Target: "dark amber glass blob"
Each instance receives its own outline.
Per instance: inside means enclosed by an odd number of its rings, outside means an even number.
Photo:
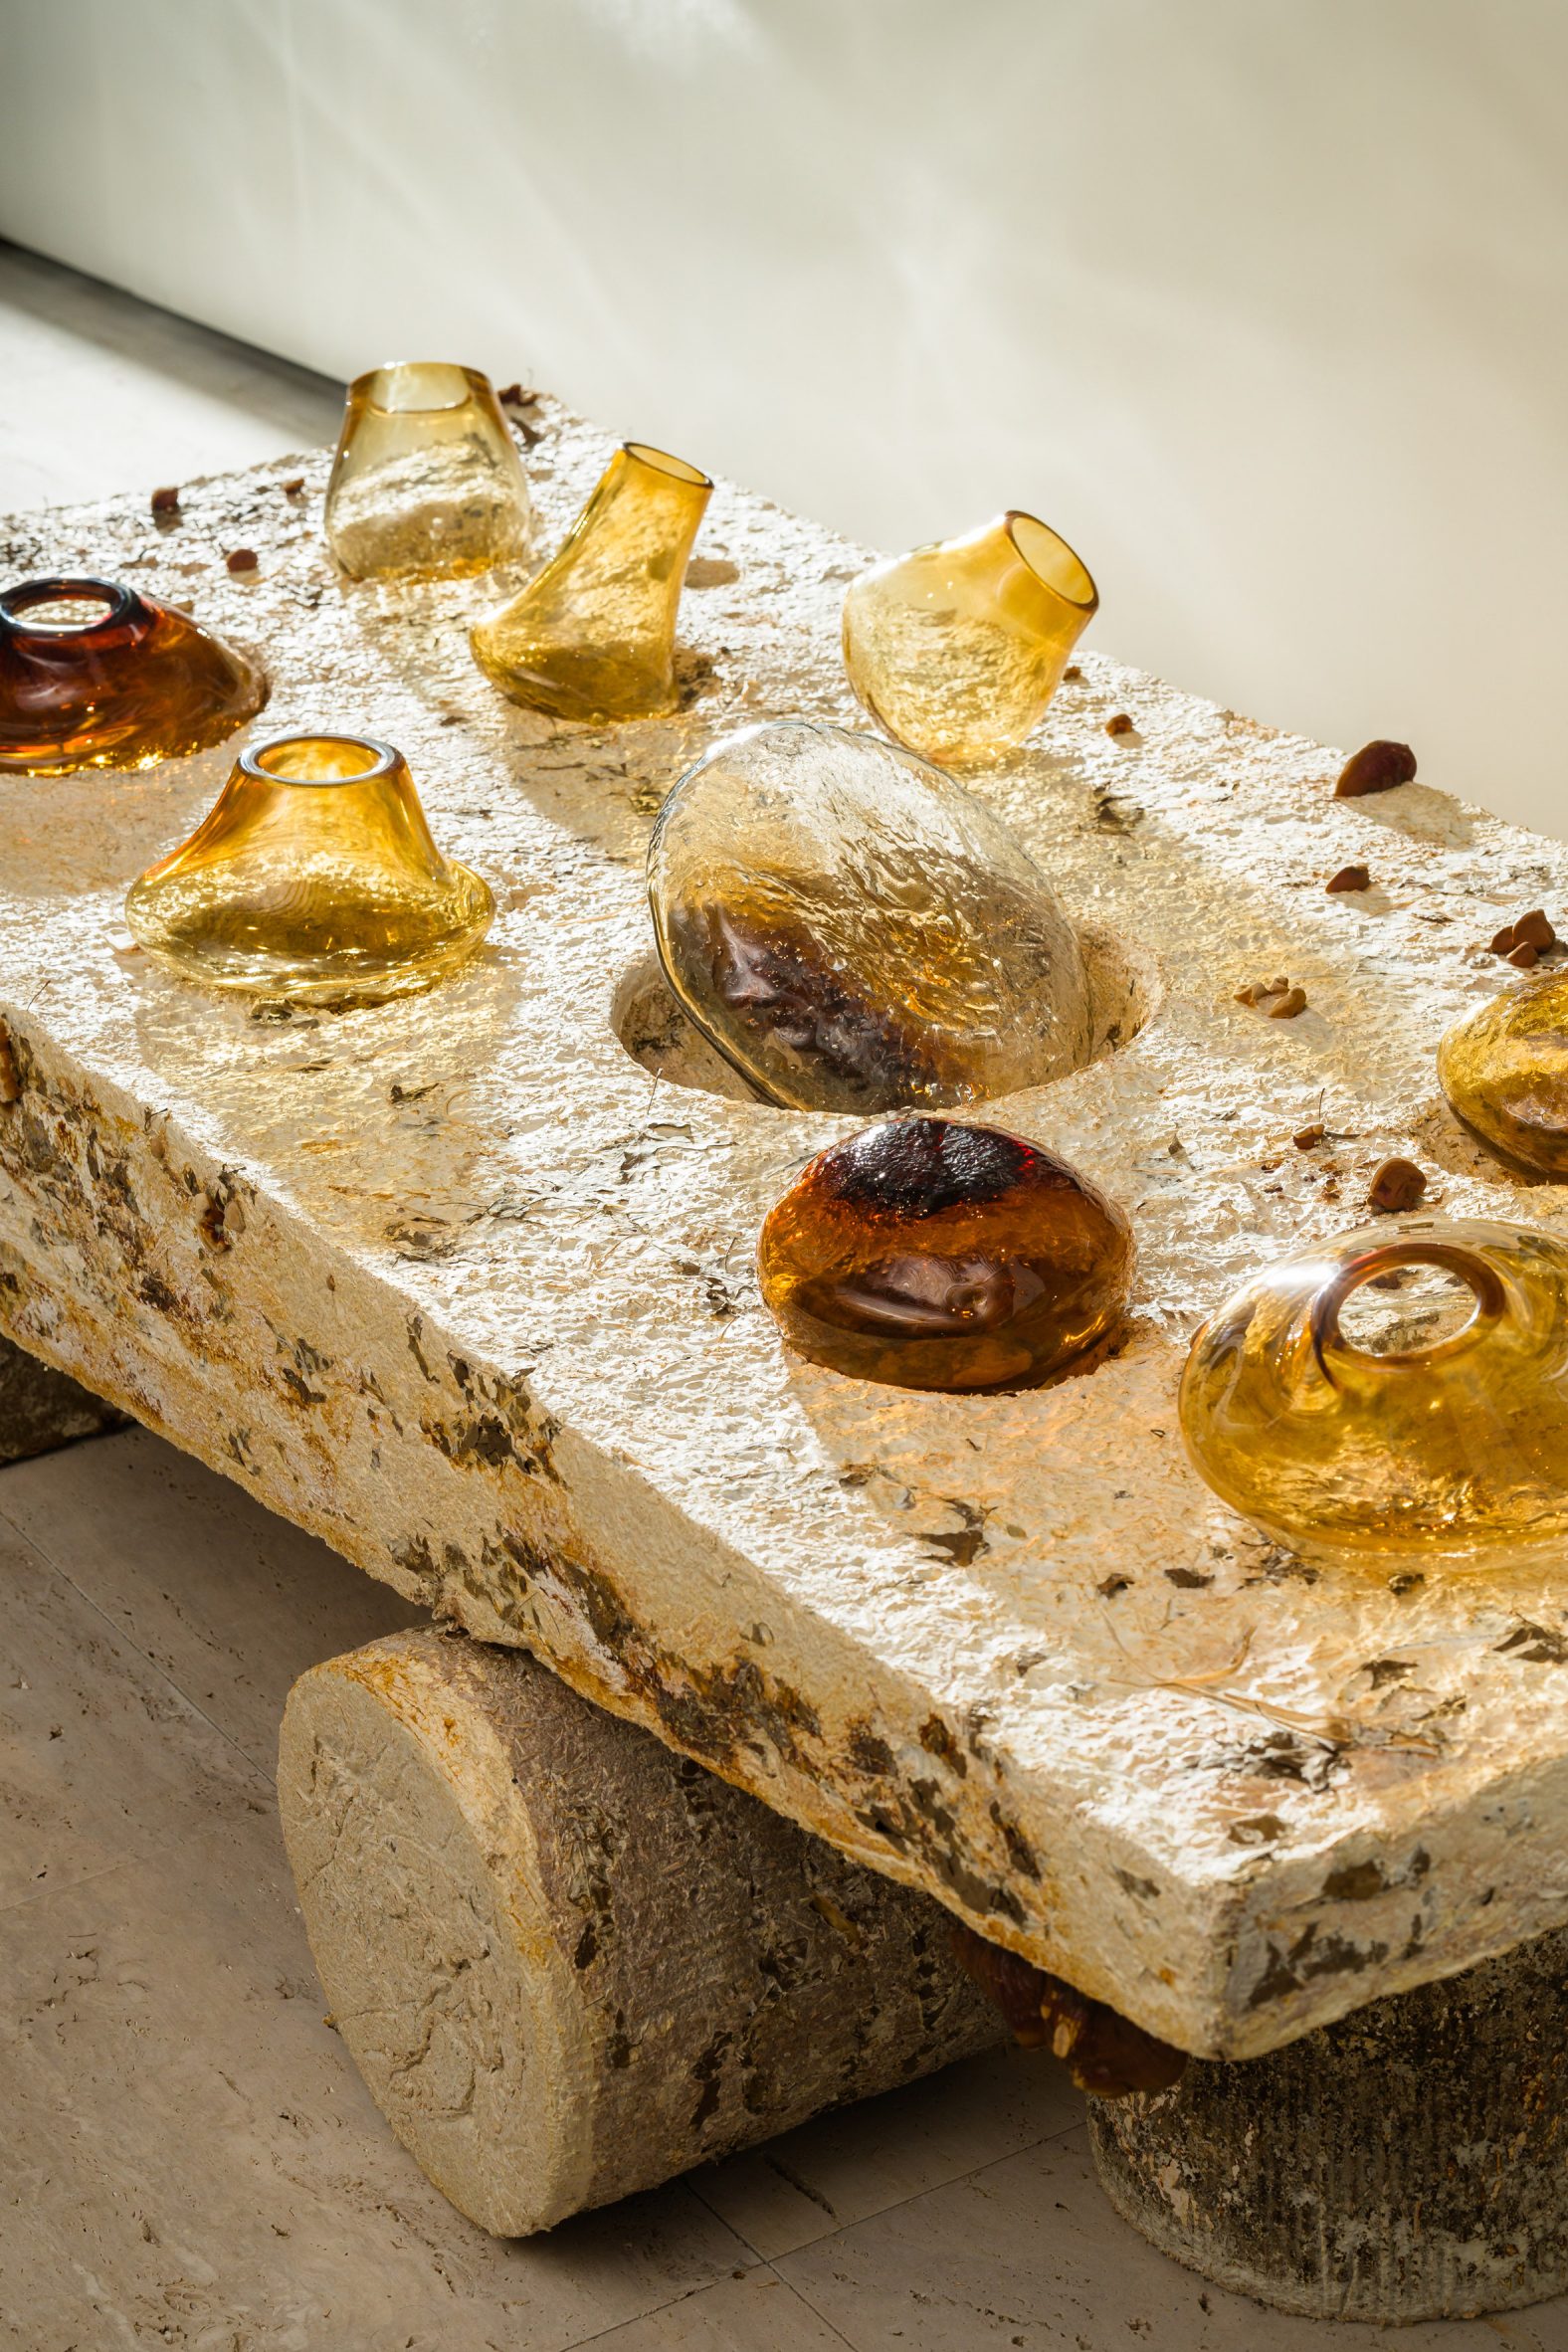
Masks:
[[[866,1129],[817,1156],[765,1219],[758,1249],[762,1294],[791,1345],[816,1362],[859,1378],[908,1388],[952,1391],[1038,1385],[1076,1363],[1115,1328],[1125,1308],[1133,1258],[1132,1231],[1122,1210],[1043,1147],[996,1129],[925,1117],[901,1117]]]
[[[1450,1030],[1439,1045],[1439,1077],[1452,1108],[1496,1151],[1515,1163],[1560,1181],[1568,1176],[1568,975],[1558,970],[1498,996]]]
[[[211,747],[223,740],[264,707],[268,689],[263,672],[187,615],[119,584],[84,577],[28,581],[0,595],[0,770],[59,775],[90,767],[135,769]]]

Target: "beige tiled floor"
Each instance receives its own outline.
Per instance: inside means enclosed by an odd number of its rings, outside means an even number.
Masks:
[[[448,2209],[383,2127],[323,2013],[279,1841],[271,1781],[277,1725],[288,1684],[308,1664],[408,1620],[396,1599],[154,1439],[132,1432],[0,1471],[0,2331],[17,2352],[108,2352],[154,2344],[192,2352],[1122,2352],[1130,2342],[1166,2352],[1372,2352],[1372,2331],[1294,2323],[1212,2289],[1155,2254],[1114,2218],[1089,2177],[1078,2103],[1050,2065],[1006,2053],[843,2114],[525,2245],[489,2242]],[[0,510],[182,478],[329,438],[338,390],[0,246]],[[1404,2333],[1409,2352],[1568,2352],[1568,2304],[1518,2316]]]

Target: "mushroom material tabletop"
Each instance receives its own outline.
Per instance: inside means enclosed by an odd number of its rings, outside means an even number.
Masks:
[[[1541,1567],[1505,1578],[1337,1573],[1272,1546],[1208,1492],[1182,1454],[1175,1398],[1197,1322],[1265,1262],[1365,1221],[1374,1172],[1392,1156],[1426,1173],[1422,1212],[1568,1227],[1568,1193],[1511,1176],[1448,1112],[1433,1059],[1444,1029],[1512,975],[1484,942],[1523,910],[1568,908],[1568,854],[1416,784],[1336,800],[1340,759],[1085,653],[1031,745],[965,784],[1016,829],[1084,932],[1099,1059],[1052,1084],[973,1106],[973,1115],[1048,1147],[1130,1213],[1139,1255],[1124,1344],[1058,1385],[1020,1394],[933,1395],[863,1383],[789,1354],[755,1286],[758,1228],[808,1158],[856,1122],[755,1103],[662,993],[644,891],[645,842],[665,791],[723,732],[772,715],[857,722],[839,659],[839,605],[862,552],[725,485],[715,490],[681,612],[677,710],[624,725],[575,724],[508,704],[474,669],[466,633],[497,582],[345,584],[320,541],[325,457],[269,469],[183,488],[179,528],[158,531],[137,499],[11,521],[12,576],[81,569],[135,581],[265,652],[274,688],[265,727],[366,730],[406,754],[442,846],[491,883],[498,914],[482,954],[428,996],[343,1012],[220,998],[135,953],[121,926],[125,887],[208,808],[236,746],[142,773],[6,779],[0,801],[0,1322],[385,1579],[492,1640],[525,1643],[583,1690],[1171,2042],[1211,2056],[1259,2053],[1382,1993],[1455,1970],[1568,1919],[1568,1587]],[[604,470],[608,438],[541,403],[528,466],[548,542]],[[1368,888],[1324,887],[1348,866],[1366,866]],[[232,576],[222,553],[241,541],[259,561]]]

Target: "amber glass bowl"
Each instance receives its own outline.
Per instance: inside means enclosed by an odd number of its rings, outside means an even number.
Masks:
[[[87,576],[29,581],[0,594],[0,770],[58,776],[85,768],[139,769],[222,742],[264,706],[269,688],[261,670],[185,614],[121,585]]]
[[[1568,1247],[1543,1231],[1492,1221],[1428,1219],[1362,1229],[1266,1269],[1226,1301],[1195,1337],[1180,1389],[1181,1426],[1195,1466],[1220,1496],[1297,1553],[1383,1570],[1505,1565],[1568,1546]],[[1346,1331],[1343,1325],[1377,1313],[1383,1328]]]
[[[1134,1257],[1130,1226],[1121,1209],[1048,1150],[997,1129],[908,1116],[868,1128],[817,1156],[769,1213],[758,1244],[762,1294],[790,1345],[815,1362],[868,1381],[923,1390],[961,1391],[1037,1386],[1084,1363],[1117,1327],[1125,1308]]]
[[[142,945],[191,979],[267,997],[308,1002],[364,1002],[421,992],[464,964],[481,945],[494,912],[490,890],[476,874],[438,853],[402,753],[373,739],[323,733],[281,737],[243,752],[212,811],[187,841],[144,873],[126,896],[126,922]]]
[[[521,463],[489,378],[479,371],[447,362],[390,362],[357,378],[347,390],[345,414],[325,501],[323,529],[341,571],[356,580],[458,577],[476,574],[526,555],[531,527],[531,500]]]
[[[1560,1181],[1568,1177],[1568,974],[1560,971],[1541,975],[1498,996],[1450,1030],[1440,1044],[1438,1075],[1453,1110],[1499,1154],[1518,1165]]]
[[[963,538],[920,548],[877,566],[850,585],[843,610],[843,653],[850,684],[869,712],[893,739],[946,767],[985,764],[1015,749],[1044,715],[1079,636],[1097,609],[1097,592],[1087,569],[1064,539],[1036,517],[1014,509]]]
[[[691,546],[712,491],[710,479],[684,461],[638,443],[619,449],[554,558],[504,609],[479,622],[471,632],[471,648],[481,669],[513,701],[572,720],[602,721],[661,715],[677,706],[674,659],[676,620]]]

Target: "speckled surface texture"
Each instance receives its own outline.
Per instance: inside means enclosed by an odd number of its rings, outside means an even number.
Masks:
[[[496,587],[339,588],[317,537],[325,456],[183,489],[184,523],[166,534],[126,503],[15,520],[3,531],[5,576],[75,568],[124,574],[265,654],[276,685],[260,732],[297,723],[369,728],[406,750],[440,841],[490,879],[501,910],[483,962],[434,996],[378,1011],[263,1018],[165,977],[119,939],[123,887],[208,805],[225,755],[146,775],[7,783],[0,799],[0,1000],[19,1084],[0,1114],[0,1316],[9,1330],[385,1578],[488,1637],[534,1647],[578,1686],[1173,2041],[1214,2056],[1261,2052],[1383,1992],[1461,1967],[1568,1919],[1568,1615],[1555,1576],[1398,1588],[1307,1571],[1255,1538],[1188,1471],[1175,1430],[1175,1378],[1195,1319],[1264,1257],[1362,1219],[1370,1170],[1390,1150],[1418,1158],[1441,1208],[1568,1224],[1560,1188],[1523,1188],[1481,1161],[1440,1107],[1432,1057],[1441,1029],[1505,973],[1474,944],[1530,905],[1568,906],[1568,853],[1416,787],[1336,805],[1337,755],[1268,731],[1087,653],[1032,749],[981,783],[1098,934],[1105,1004],[1133,995],[1150,1014],[1137,1040],[1057,1086],[1008,1098],[991,1116],[1066,1153],[1133,1213],[1142,1256],[1127,1346],[1092,1373],[1036,1395],[954,1399],[864,1387],[787,1358],[756,1298],[751,1257],[761,1216],[807,1155],[848,1123],[745,1104],[639,1066],[611,1015],[648,1002],[641,848],[664,790],[716,733],[766,714],[853,715],[837,658],[837,606],[859,556],[820,530],[721,486],[682,616],[688,703],[676,719],[597,731],[511,710],[469,663],[464,624]],[[608,440],[545,406],[530,471],[549,545],[605,463]],[[1241,982],[1287,972],[1311,1009],[1275,1022],[1232,1001]],[[1351,860],[1372,868],[1368,893],[1326,895],[1323,880]],[[1290,1134],[1320,1116],[1330,1142],[1298,1152]],[[248,581],[223,566],[237,545],[261,557]]]

